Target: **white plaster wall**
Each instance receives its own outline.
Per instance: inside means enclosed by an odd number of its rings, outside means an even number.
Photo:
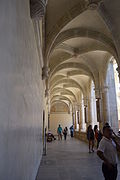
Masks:
[[[55,113],[57,114],[54,113],[52,114],[50,114],[50,128],[51,132],[55,135],[57,134],[57,130],[59,123],[61,126],[63,130],[65,127],[68,127],[68,130],[72,124],[72,114],[62,113]]]
[[[32,22],[29,16],[29,0],[1,0],[0,3],[0,180],[34,180],[35,178],[40,161],[42,153],[42,127],[43,95],[44,90],[43,87],[43,83],[41,79],[41,74],[38,56],[36,46]]]

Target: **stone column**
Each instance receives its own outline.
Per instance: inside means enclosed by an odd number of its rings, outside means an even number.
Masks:
[[[76,120],[77,118],[76,109],[74,113],[75,113],[75,120],[74,129],[77,129],[77,121]]]
[[[101,94],[102,98],[102,106],[103,108],[102,107],[103,121],[103,126],[107,121],[109,124],[109,105],[108,92],[108,86],[104,87],[103,86]]]
[[[91,97],[88,98],[88,103],[86,104],[88,104],[87,109],[87,113],[88,115],[87,114],[88,118],[88,122],[86,123],[91,124],[92,124],[92,114],[91,101]]]
[[[116,69],[118,73],[119,81],[120,83],[120,67],[119,65]]]
[[[103,114],[102,109],[103,109],[101,96],[101,92],[100,88],[96,88],[93,90],[95,90],[96,104],[96,110],[97,116],[97,120],[99,123],[99,127],[102,131],[104,121],[103,118]]]
[[[88,121],[87,116],[87,107],[88,106],[84,105],[84,115],[85,123],[88,123],[87,119]]]
[[[78,118],[79,128],[79,132],[81,132],[82,125],[81,118],[80,106],[79,105],[78,114]]]
[[[81,102],[80,110],[80,114],[79,118],[80,116],[79,123],[79,132],[81,132],[81,130],[83,127],[83,115],[82,104]]]
[[[107,96],[108,94],[108,99],[109,115],[109,122],[114,131],[118,132],[118,117],[117,102],[116,93],[115,80],[114,73],[113,62],[112,60],[109,64],[107,76],[107,83],[109,86]],[[118,69],[120,70],[119,67]]]
[[[73,126],[75,125],[75,114],[76,113],[72,112],[72,116]]]

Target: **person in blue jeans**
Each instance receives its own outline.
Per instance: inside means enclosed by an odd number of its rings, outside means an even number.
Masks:
[[[58,136],[58,140],[62,140],[62,128],[60,124],[59,125],[57,130]]]

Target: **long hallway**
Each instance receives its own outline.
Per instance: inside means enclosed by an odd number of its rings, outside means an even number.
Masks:
[[[75,139],[68,139],[67,141],[61,140],[63,141],[57,141],[57,140],[51,143],[48,143],[47,146],[48,151],[47,152],[47,156],[44,156],[41,163],[37,179],[36,180],[85,180],[102,180],[104,179],[101,171],[101,162],[98,157],[97,158],[96,152],[89,154],[87,145],[85,143]],[[118,179],[116,180],[120,180],[120,174],[118,174]],[[118,172],[119,170],[120,164],[119,162]]]

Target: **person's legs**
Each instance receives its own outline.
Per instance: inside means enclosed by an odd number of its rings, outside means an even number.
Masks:
[[[91,153],[91,140],[89,140],[89,153]]]
[[[105,178],[105,180],[116,180],[117,179],[117,175],[118,171],[117,170],[117,166],[116,166],[111,169],[108,168],[106,164],[103,163],[102,167],[102,171]]]
[[[113,167],[112,175],[112,179],[115,180],[117,179],[118,170],[117,169],[117,165]]]
[[[71,137],[73,137],[73,131],[71,131]]]
[[[66,134],[64,134],[64,138],[66,141]]]
[[[99,140],[97,138],[97,150],[99,146]]]
[[[62,141],[62,134],[60,132],[60,138]]]
[[[66,135],[66,139],[65,140],[67,139],[67,133]]]
[[[58,134],[58,140],[60,140],[60,134]]]
[[[109,171],[107,166],[107,164],[106,166],[103,162],[102,166],[102,170],[105,180],[111,180],[109,179],[110,177]]]
[[[92,140],[92,152],[94,152],[94,140]]]

